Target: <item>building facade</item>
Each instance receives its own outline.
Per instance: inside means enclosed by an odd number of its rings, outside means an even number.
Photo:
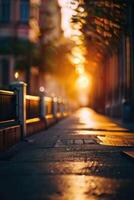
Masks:
[[[61,9],[59,5],[58,0],[41,0],[40,15],[40,21],[41,39],[41,43],[46,44],[55,43],[57,42],[58,44],[61,37],[62,33],[61,24]]]
[[[98,69],[98,73],[96,73],[95,89],[96,93],[94,96],[94,106],[97,111],[100,111],[106,114],[111,117],[114,117],[119,118],[125,121],[134,121],[134,28],[133,24],[134,18],[134,2],[130,0],[127,9],[127,15],[126,32],[121,33],[119,41],[117,46],[113,51],[113,52],[105,57],[101,65],[103,65]]]
[[[40,81],[40,86],[41,88],[44,87],[47,94],[53,96],[54,94],[59,95],[59,89],[60,91],[62,90],[59,85],[54,76],[51,72],[51,69],[49,72],[49,70],[53,64],[53,66],[57,63],[51,63],[47,60],[53,60],[52,56],[54,51],[55,52],[56,52],[56,48],[59,47],[60,47],[62,38],[63,37],[63,33],[61,25],[61,9],[59,5],[58,0],[41,0],[40,15],[40,36],[41,56],[41,62]]]
[[[10,84],[10,82],[14,81],[15,79],[19,79],[25,81],[27,76],[26,74],[28,70],[26,69],[31,67],[33,66],[28,66],[28,65],[32,65],[30,63],[30,54],[26,56],[26,51],[30,50],[30,48],[38,43],[39,31],[39,12],[40,0],[0,0],[0,87],[4,87]],[[23,60],[27,60],[27,65],[27,66],[19,67],[22,65],[23,61],[25,66],[26,61]]]

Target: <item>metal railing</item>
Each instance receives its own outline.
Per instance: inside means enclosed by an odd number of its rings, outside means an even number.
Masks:
[[[17,116],[16,107],[17,97],[15,93],[16,92],[8,91],[0,90],[0,125],[5,123],[10,122],[17,121],[17,118],[16,114]]]
[[[40,118],[40,98],[37,96],[26,95],[26,118],[27,120],[35,118]]]
[[[17,121],[17,96],[15,92],[9,91],[0,90],[0,124],[2,124],[13,121]],[[26,119],[28,120],[36,118],[40,118],[40,111],[41,113],[40,106],[40,97],[36,96],[26,95]],[[45,114],[46,116],[55,114],[54,113],[53,106],[54,103],[58,103],[57,104],[56,114],[60,114],[67,110],[66,107],[66,106],[62,101],[61,99],[56,98],[56,101],[53,101],[53,98],[49,97],[44,97]]]
[[[45,115],[47,116],[48,115],[52,115],[53,113],[53,99],[50,97],[45,97],[44,99],[45,103],[44,101],[45,105]]]
[[[70,113],[68,111],[69,106],[67,102],[61,98],[56,97],[52,98],[53,97],[47,97],[42,94],[39,96],[35,96],[27,95],[26,92],[26,84],[22,82],[16,82],[11,85],[12,91],[6,91],[0,90],[0,127],[7,126],[10,124],[6,122],[11,122],[11,124],[17,124],[21,126],[22,137],[25,137],[26,133],[26,129],[27,123],[32,123],[38,120],[40,120],[44,119],[44,122],[47,119],[53,118],[54,120],[64,117],[66,113]]]
[[[69,113],[69,107],[70,107],[67,101],[65,101],[61,98],[55,97],[53,98],[44,96],[44,94],[40,94],[40,96],[35,96],[27,95],[26,90],[27,85],[25,83],[21,82],[15,82],[10,85],[12,91],[8,91],[0,90],[0,151],[7,148],[11,145],[12,145],[28,136],[28,135],[30,131],[32,132],[40,130],[40,125],[42,129],[46,128],[60,119],[61,119]],[[12,126],[11,128],[10,130],[10,126]]]
[[[61,99],[59,97],[57,100],[57,114],[61,114],[62,112],[62,107],[63,103]]]

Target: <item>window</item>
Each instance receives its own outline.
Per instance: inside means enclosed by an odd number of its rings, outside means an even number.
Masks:
[[[9,70],[10,72],[9,61],[7,59],[3,59],[1,60],[2,74],[2,84],[4,85],[8,85],[9,83],[9,77],[10,75]]]
[[[29,0],[21,0],[20,7],[20,18],[21,22],[27,23],[29,19]]]
[[[0,0],[0,22],[7,23],[10,21],[10,13],[11,15],[10,11],[11,5],[10,6],[11,3],[10,2],[12,1],[8,0]]]

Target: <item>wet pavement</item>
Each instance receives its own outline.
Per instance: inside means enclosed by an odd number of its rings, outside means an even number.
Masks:
[[[71,116],[63,120],[51,128],[29,138],[6,153],[0,156],[0,199],[3,200],[51,200],[134,200],[134,160],[124,155],[122,151],[134,150],[134,133],[130,132],[127,128],[124,128],[110,120],[109,118],[102,116],[87,108],[84,108],[79,110]]]

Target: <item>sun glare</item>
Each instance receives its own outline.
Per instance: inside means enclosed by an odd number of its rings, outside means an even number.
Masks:
[[[81,75],[85,73],[85,70],[83,65],[80,65],[76,66],[76,71],[78,75]]]
[[[77,84],[80,89],[87,89],[88,88],[90,83],[89,78],[86,74],[81,74],[83,75],[80,75],[77,81]]]
[[[62,28],[64,32],[65,37],[70,37],[72,33],[72,29],[70,23],[70,21],[74,11],[73,10],[71,7],[71,0],[59,0],[59,5],[61,6],[62,20]]]
[[[62,27],[64,31],[64,35],[72,40],[74,45],[72,49],[71,53],[69,56],[70,60],[72,63],[75,69],[75,72],[78,78],[77,78],[75,83],[76,89],[76,90],[78,93],[78,98],[80,103],[84,106],[88,104],[89,94],[92,88],[91,87],[91,83],[92,81],[90,76],[91,75],[86,72],[86,66],[85,68],[86,62],[85,55],[86,55],[85,40],[83,33],[81,31],[82,24],[83,22],[81,21],[77,23],[71,23],[71,17],[78,14],[76,10],[76,8],[78,9],[82,17],[85,13],[86,15],[84,7],[78,7],[79,3],[82,3],[82,0],[78,2],[79,1],[71,0],[59,0],[59,3],[61,7],[62,17]]]

